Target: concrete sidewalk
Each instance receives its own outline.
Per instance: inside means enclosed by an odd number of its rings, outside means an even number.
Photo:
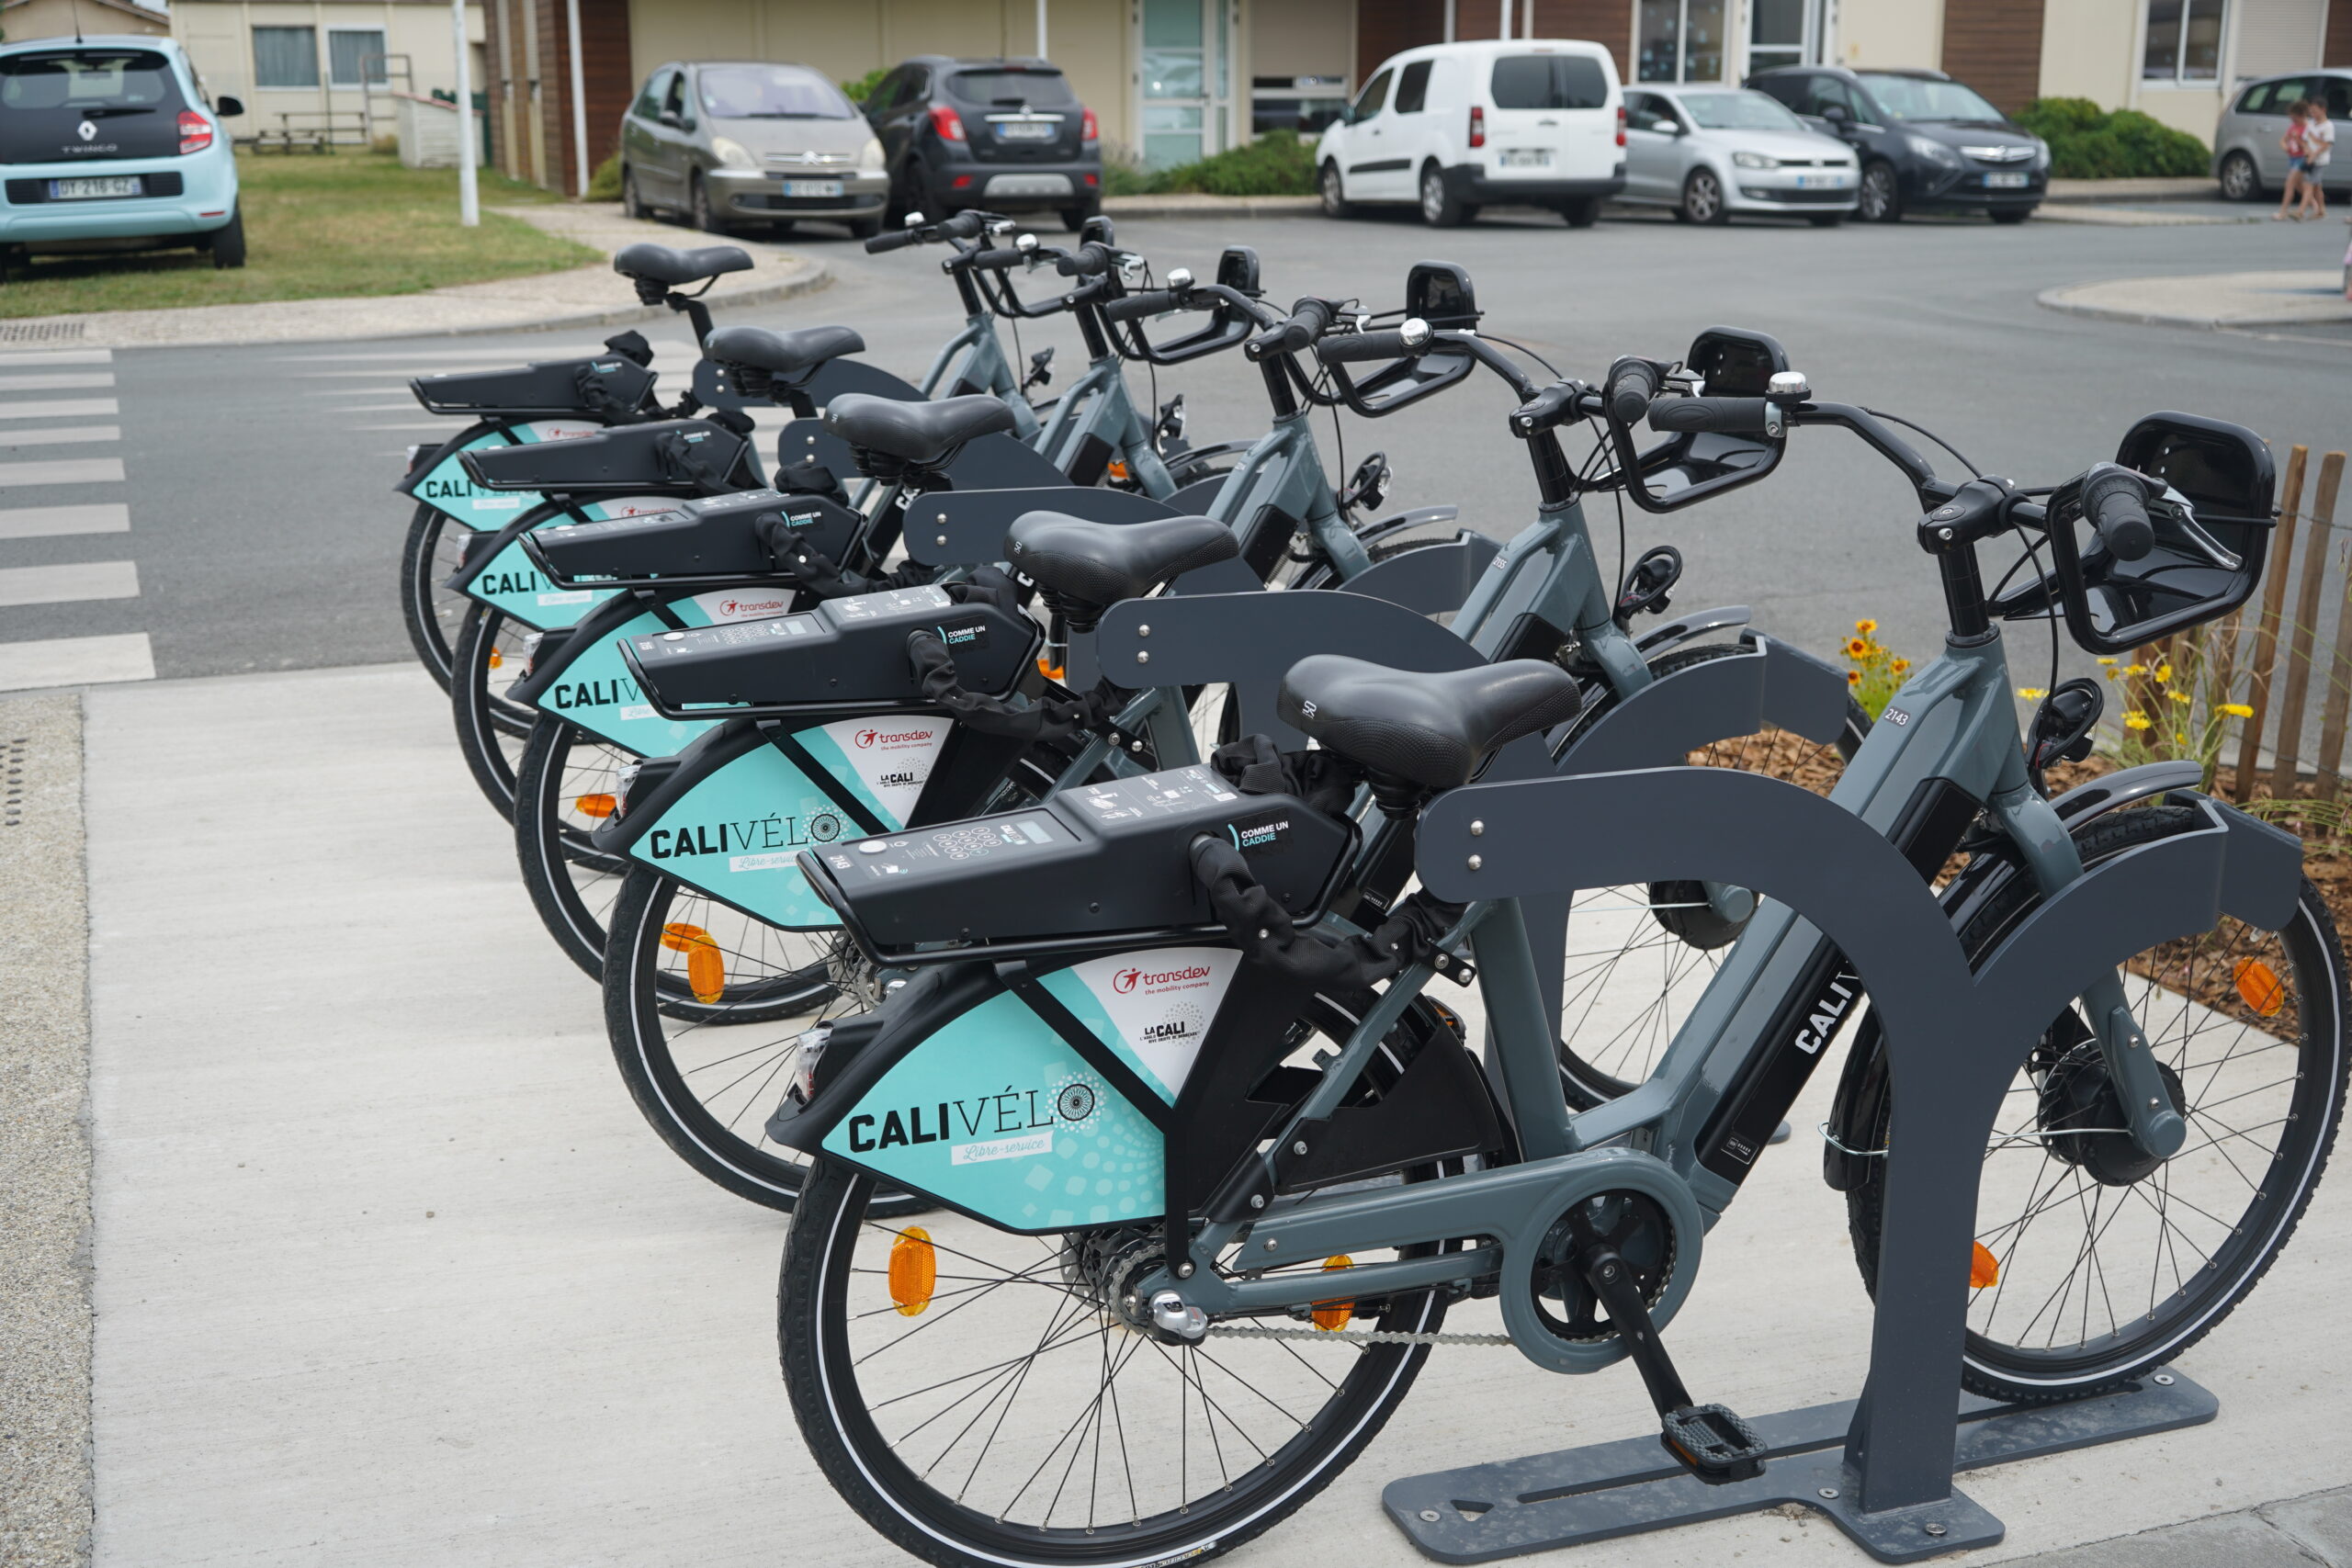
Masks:
[[[2042,291],[2036,301],[2046,309],[2103,320],[2207,330],[2352,321],[2352,300],[2346,299],[2341,269],[2132,278],[2072,286]]]
[[[631,284],[613,273],[609,260],[565,271],[443,288],[411,295],[288,300],[28,318],[9,323],[11,329],[85,346],[133,347],[415,337],[497,331],[571,328],[667,319],[671,311],[637,304]],[[822,288],[831,279],[829,269],[815,258],[773,243],[701,234],[674,225],[624,218],[616,203],[528,204],[492,209],[612,254],[628,243],[648,241],[684,249],[712,243],[740,243],[755,261],[752,270],[722,276],[708,296],[715,306],[768,302]]]
[[[481,804],[449,741],[447,703],[415,668],[394,666],[118,687],[87,694],[96,1256],[96,1561],[105,1568],[198,1564],[903,1564],[820,1477],[792,1427],[776,1372],[773,1302],[784,1219],[729,1197],[684,1169],[644,1127],[611,1067],[596,991],[551,948],[515,878],[510,833]],[[2340,1331],[2352,1260],[2352,1176],[2320,1190],[2294,1244],[2233,1321],[2182,1365],[2222,1398],[2216,1425],[1973,1474],[1963,1485],[2010,1525],[1991,1562],[2109,1542],[2052,1562],[2074,1568],[2213,1562],[2216,1541],[2247,1563],[2352,1562],[2344,1500],[2281,1505],[2345,1483],[2337,1430],[2352,1350]],[[1751,1415],[1854,1393],[1863,1371],[1869,1314],[1847,1244],[1843,1200],[1820,1183],[1815,1134],[1835,1077],[1823,1073],[1792,1118],[1798,1139],[1758,1168],[1673,1333],[1691,1385]],[[1240,1564],[1419,1563],[1375,1505],[1394,1476],[1655,1429],[1629,1369],[1574,1382],[1535,1375],[1513,1351],[1442,1351],[1381,1439],[1319,1499],[1233,1559]],[[1821,1520],[1768,1513],[1553,1559],[1654,1567],[1734,1559],[1761,1568],[1864,1562]],[[1451,1315],[1449,1329],[1491,1330],[1490,1304]],[[2186,1536],[2132,1534],[2193,1520]]]

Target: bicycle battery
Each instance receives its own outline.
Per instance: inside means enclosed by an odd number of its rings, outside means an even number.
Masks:
[[[1227,839],[1241,850],[1259,881],[1296,921],[1318,919],[1353,854],[1358,829],[1287,795],[1242,795],[1207,766],[1197,765],[1069,790],[1040,806],[916,831],[844,841],[800,855],[802,873],[871,954],[887,963],[929,963],[1181,935],[1223,934],[1192,868],[1190,847],[1203,834]]]
[[[635,411],[644,402],[655,381],[654,371],[616,353],[589,359],[540,362],[520,367],[418,377],[410,381],[413,392],[426,410],[440,414],[498,414],[525,418],[571,415],[615,417]]]
[[[618,426],[575,439],[469,450],[459,459],[476,483],[492,490],[527,489],[566,494],[635,491],[669,486],[713,491],[728,487],[732,477],[751,472],[749,444],[745,437],[706,420],[672,420]]]
[[[861,513],[820,496],[791,496],[764,488],[683,501],[673,510],[643,516],[553,525],[525,536],[525,550],[549,579],[567,587],[582,581],[639,585],[740,579],[789,570],[788,544],[805,543],[830,561],[839,561],[851,550],[865,523]]]
[[[908,653],[908,636],[918,630],[932,631],[949,650],[964,691],[1004,697],[1032,668],[1044,634],[1032,619],[984,600],[958,604],[943,587],[922,586],[825,601],[809,611],[739,624],[632,637],[621,649],[630,673],[657,711],[671,718],[701,716],[720,706],[732,713],[807,715],[849,709],[867,713],[921,706],[924,700]]]

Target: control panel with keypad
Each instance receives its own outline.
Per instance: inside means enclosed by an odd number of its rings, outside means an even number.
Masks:
[[[785,530],[779,542],[804,543],[837,565],[853,547],[865,523],[859,513],[823,496],[786,495],[770,488],[682,501],[674,509],[635,516],[545,526],[525,536],[525,549],[552,580],[566,585],[577,581],[638,585],[791,571],[790,544],[780,560],[762,534],[763,521],[776,519]]]

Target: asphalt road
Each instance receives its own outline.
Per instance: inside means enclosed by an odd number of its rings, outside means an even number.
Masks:
[[[2281,444],[2344,445],[2345,334],[2206,334],[2091,321],[2038,309],[2033,297],[2049,287],[2133,275],[2334,266],[2340,225],[2107,226],[1931,221],[1828,231],[1760,224],[1697,231],[1663,219],[1612,220],[1578,232],[1548,217],[1504,218],[1439,234],[1405,219],[1130,222],[1120,238],[1155,261],[1207,274],[1223,242],[1256,245],[1272,296],[1349,295],[1393,308],[1414,260],[1442,256],[1469,267],[1490,330],[1521,342],[1569,374],[1596,378],[1619,352],[1677,356],[1700,327],[1727,321],[1776,333],[1820,395],[1892,411],[1937,429],[1987,468],[2026,482],[2054,483],[2105,456],[2138,413],[2173,407],[2243,421]],[[388,491],[406,446],[448,427],[413,407],[401,384],[410,374],[583,352],[594,334],[563,332],[333,344],[116,351],[108,366],[120,434],[111,445],[0,453],[40,459],[119,452],[120,482],[23,484],[0,468],[6,507],[127,502],[129,531],[0,539],[0,570],[132,561],[136,585],[111,579],[117,597],[0,604],[0,642],[145,633],[161,677],[367,663],[407,657],[395,602],[395,563],[409,507]],[[1680,604],[1746,601],[1767,626],[1826,650],[1859,615],[1875,615],[1899,649],[1930,649],[1941,626],[1934,581],[1911,540],[1914,498],[1892,469],[1839,432],[1804,432],[1772,479],[1688,513],[1630,519],[1629,548],[1672,541],[1690,560]],[[1503,425],[1511,398],[1484,377],[1380,423],[1320,424],[1332,469],[1384,447],[1399,475],[1393,506],[1457,502],[1467,523],[1505,536],[1532,515],[1533,491],[1522,454]],[[842,321],[860,327],[877,363],[913,375],[956,322],[954,294],[920,254],[868,257],[857,247],[814,234],[805,243],[839,274],[831,289],[731,318],[781,325]],[[1246,436],[1262,428],[1267,408],[1254,370],[1228,355],[1161,374],[1158,393],[1187,392],[1196,440]],[[1066,367],[1081,355],[1074,332],[1052,323],[1023,334],[1028,349],[1054,343]],[[686,373],[683,323],[662,329],[666,387]],[[0,438],[20,439],[36,427],[11,414]]]

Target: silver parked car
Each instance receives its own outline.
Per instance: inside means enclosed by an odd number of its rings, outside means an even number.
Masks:
[[[2290,105],[2306,96],[2320,99],[2342,137],[2345,122],[2352,118],[2352,70],[2315,71],[2267,78],[2244,86],[2220,115],[2213,142],[2213,174],[2227,199],[2253,201],[2282,188],[2286,175],[2286,155],[2281,146]],[[2352,154],[2332,157],[2323,180],[2330,190],[2352,182]]]
[[[1759,92],[1739,88],[1702,86],[1644,86],[1626,90],[1626,184],[1617,201],[1671,207],[1683,221],[1724,223],[1735,213],[1799,215],[1822,227],[1835,226],[1854,210],[1860,186],[1853,151],[1841,141],[1813,130],[1780,102]]]
[[[859,110],[832,81],[806,67],[778,62],[669,62],[653,71],[622,121],[621,198],[631,217],[670,210],[711,233],[754,222],[786,230],[801,218],[842,221],[858,239],[877,233],[889,188],[881,145]]]

